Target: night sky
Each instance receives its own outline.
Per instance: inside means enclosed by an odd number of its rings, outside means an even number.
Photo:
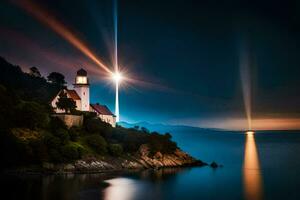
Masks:
[[[236,129],[236,120],[245,120],[245,112],[241,87],[240,68],[241,52],[246,50],[251,70],[252,113],[254,120],[265,119],[270,120],[264,123],[269,130],[277,121],[282,129],[300,128],[300,23],[300,2],[292,1],[225,1],[151,0],[118,0],[118,44],[119,64],[126,76],[140,81],[124,83],[121,87],[120,100],[121,120],[132,122],[145,121],[153,123],[181,124],[205,127]],[[83,66],[89,72],[91,87],[91,101],[106,104],[114,111],[114,86],[105,76],[104,71],[86,56],[49,27],[30,14],[15,1],[0,1],[0,55],[12,63],[20,65],[25,72],[31,66],[37,66],[45,77],[51,71],[57,71],[64,74],[69,84],[73,83],[76,71]],[[113,69],[114,26],[113,1],[98,1],[94,0],[78,1],[50,1],[33,1],[78,37],[108,66]]]

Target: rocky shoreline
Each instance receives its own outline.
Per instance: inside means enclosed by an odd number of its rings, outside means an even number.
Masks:
[[[136,155],[126,155],[119,157],[99,157],[89,156],[71,163],[62,164],[44,163],[38,167],[31,167],[19,169],[16,171],[19,173],[32,173],[53,174],[76,173],[97,173],[114,171],[131,170],[156,169],[164,168],[185,167],[192,167],[197,166],[199,167],[209,165],[206,163],[201,161],[194,158],[188,154],[177,148],[174,153],[170,154],[164,154],[164,155],[159,152],[152,156],[148,155],[150,154],[149,148],[145,145],[142,145]],[[212,168],[216,168],[213,164]]]

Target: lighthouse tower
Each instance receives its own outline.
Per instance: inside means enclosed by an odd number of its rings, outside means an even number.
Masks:
[[[83,69],[81,69],[77,71],[77,75],[76,76],[74,85],[74,89],[77,93],[81,99],[81,107],[77,108],[78,110],[85,111],[89,111],[90,102],[89,99],[89,82],[87,76],[87,72]]]

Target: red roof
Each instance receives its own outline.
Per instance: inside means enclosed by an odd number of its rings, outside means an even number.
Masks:
[[[74,100],[81,100],[81,99],[75,90],[68,90],[66,89],[67,94]]]
[[[114,115],[109,109],[107,106],[98,104],[91,104],[91,106],[93,109],[94,110],[98,113],[104,115]]]

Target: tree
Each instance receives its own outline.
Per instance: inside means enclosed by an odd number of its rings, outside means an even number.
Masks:
[[[17,115],[15,115],[15,120],[19,126],[24,127],[30,128],[31,129],[42,128],[46,127],[49,122],[49,117],[46,107],[36,102],[32,101],[23,101],[16,106],[16,111]]]
[[[150,132],[147,128],[143,127],[141,127],[141,131],[145,133],[149,133]]]
[[[68,163],[68,161],[72,161],[80,158],[81,156],[79,151],[76,145],[68,144],[63,146],[62,146],[61,150],[62,154],[66,160]]]
[[[60,86],[64,86],[66,83],[64,75],[61,74],[57,72],[51,72],[47,77],[48,81],[54,84],[56,84]]]
[[[81,129],[81,128],[74,126],[73,126],[69,129],[69,133],[70,139],[71,141],[76,142],[78,139],[82,130]]]
[[[20,103],[16,96],[14,96],[12,92],[9,92],[4,86],[0,85],[0,127],[0,132],[6,129],[8,129],[14,124],[16,112],[15,111],[15,105]]]
[[[41,73],[39,72],[38,68],[34,67],[31,67],[30,70],[29,74],[32,76],[37,77],[41,77]]]
[[[103,154],[107,153],[107,143],[104,138],[99,135],[94,135],[96,134],[92,135],[86,136],[86,141],[87,143],[96,153]]]
[[[123,148],[122,145],[118,144],[110,144],[109,147],[109,151],[112,156],[121,156],[123,152]]]
[[[56,106],[60,109],[64,110],[67,114],[68,112],[70,113],[71,111],[76,109],[76,103],[72,98],[68,98],[66,93],[62,92],[59,96],[58,102],[56,102]]]
[[[149,136],[149,139],[148,144],[150,148],[151,153],[154,154],[157,152],[166,153],[172,153],[176,150],[177,146],[178,145],[174,142],[169,139],[171,139],[171,135],[168,133],[167,133],[164,135],[162,135],[156,132],[152,132]]]

